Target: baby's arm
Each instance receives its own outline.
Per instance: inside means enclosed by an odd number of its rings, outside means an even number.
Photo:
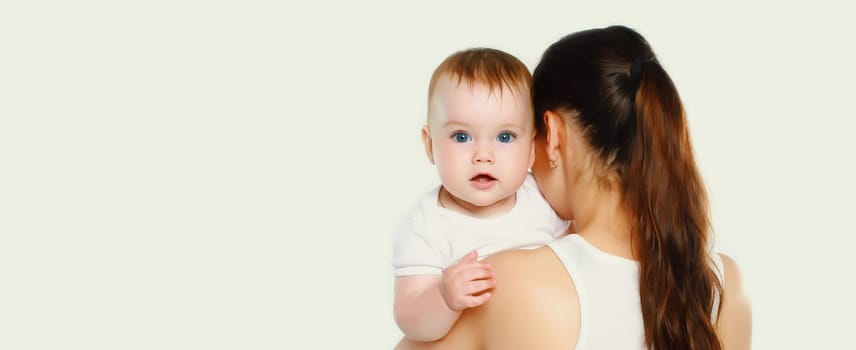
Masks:
[[[471,253],[458,263],[444,270],[443,275],[422,275],[397,277],[395,283],[394,317],[397,323],[407,338],[416,341],[431,341],[439,339],[446,335],[460,315],[463,309],[480,305],[490,299],[490,293],[483,292],[496,285],[488,264],[476,261],[476,253]]]
[[[460,311],[451,310],[445,302],[439,290],[441,275],[398,276],[395,281],[395,291],[394,316],[397,323],[407,338],[416,341],[430,341],[442,338],[449,330],[460,315]]]

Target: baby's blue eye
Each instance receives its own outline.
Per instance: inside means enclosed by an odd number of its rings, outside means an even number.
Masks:
[[[470,136],[467,134],[462,132],[458,132],[458,133],[453,134],[453,138],[454,138],[456,142],[463,143],[470,141]]]
[[[514,140],[515,136],[512,133],[508,132],[502,132],[504,133],[500,133],[497,137],[497,141],[501,142],[502,143],[508,143]]]

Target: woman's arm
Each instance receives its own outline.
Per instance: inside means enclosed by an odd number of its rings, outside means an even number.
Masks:
[[[717,324],[717,328],[718,334],[725,350],[737,350],[750,349],[751,345],[751,309],[749,300],[744,291],[741,272],[735,262],[728,256],[720,254],[724,268],[724,280],[722,305]]]

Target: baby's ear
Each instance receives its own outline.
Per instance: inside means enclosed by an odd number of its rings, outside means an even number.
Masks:
[[[531,132],[531,140],[530,138],[531,147],[530,156],[529,169],[532,169],[533,166],[536,158],[535,146],[537,137],[537,133],[538,132],[533,129]]]
[[[535,149],[535,144],[534,139],[530,144],[531,149],[530,152],[530,159],[528,167],[528,169],[531,169],[533,167],[536,156]]]
[[[432,139],[428,125],[427,124],[422,127],[422,139],[426,154],[428,158],[432,165],[435,165],[433,154],[433,148]]]

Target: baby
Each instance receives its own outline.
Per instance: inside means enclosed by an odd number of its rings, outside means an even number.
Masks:
[[[442,185],[424,196],[403,222],[394,239],[395,320],[407,338],[419,341],[429,341],[443,338],[464,310],[487,302],[495,283],[490,267],[479,259],[502,250],[518,248],[535,248],[567,233],[569,222],[559,218],[542,196],[529,170],[534,160],[534,118],[531,97],[531,76],[525,65],[515,57],[499,50],[480,48],[457,52],[446,58],[434,71],[429,86],[427,123],[421,131],[427,157],[436,166]]]

